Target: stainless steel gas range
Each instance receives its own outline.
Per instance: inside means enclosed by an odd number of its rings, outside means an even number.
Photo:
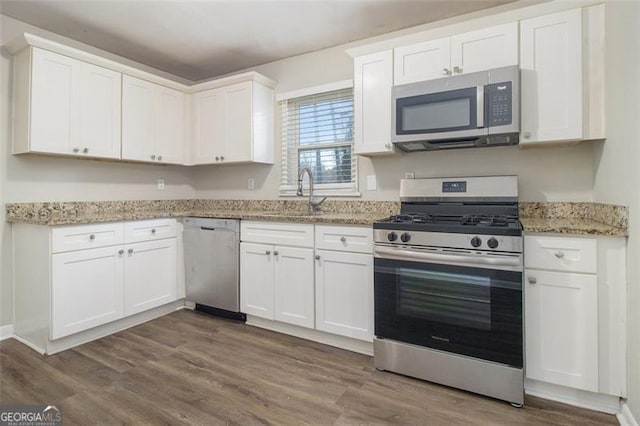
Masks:
[[[522,227],[518,219],[517,176],[496,176],[492,177],[410,179],[401,181],[401,214],[374,224],[374,279],[375,323],[374,362],[377,369],[395,372],[471,391],[511,402],[514,406],[521,406],[524,400],[523,351],[523,294],[522,287],[523,253]]]

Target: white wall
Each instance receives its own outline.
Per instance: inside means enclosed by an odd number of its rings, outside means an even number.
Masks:
[[[640,1],[609,1],[606,6],[607,20],[606,25],[607,47],[606,77],[607,142],[597,149],[594,156],[595,181],[594,186],[594,199],[597,201],[630,205],[630,221],[627,260],[628,270],[628,325],[628,403],[636,420],[640,421],[640,268],[638,262],[640,255],[640,191],[638,185],[640,178],[640,85]]]

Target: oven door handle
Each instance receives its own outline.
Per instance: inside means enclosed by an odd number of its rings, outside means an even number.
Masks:
[[[521,266],[521,261],[520,256],[516,257],[498,257],[470,256],[450,254],[444,254],[428,252],[420,252],[396,248],[380,247],[375,247],[374,252],[376,256],[383,258],[392,258],[398,260],[405,260],[414,259],[412,260],[458,263],[483,265],[502,266]]]

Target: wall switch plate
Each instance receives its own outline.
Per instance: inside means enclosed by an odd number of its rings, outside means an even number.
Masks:
[[[164,190],[165,188],[165,180],[163,179],[158,179],[157,182],[157,189],[160,190]]]
[[[248,189],[250,190],[254,190],[255,188],[255,179],[253,178],[249,178],[248,181]]]
[[[406,180],[407,179],[415,179],[415,173],[413,172],[405,172],[404,176]]]
[[[367,178],[367,190],[372,191],[377,190],[377,184],[376,175],[368,175]]]

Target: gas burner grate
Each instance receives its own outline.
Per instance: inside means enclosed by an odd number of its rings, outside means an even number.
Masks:
[[[515,217],[507,216],[476,215],[464,215],[460,220],[460,225],[477,226],[490,226],[505,227],[512,223],[514,223],[516,219]]]
[[[398,223],[435,223],[436,217],[432,215],[428,214],[416,214],[409,213],[396,215],[391,216],[388,220],[389,222]]]

